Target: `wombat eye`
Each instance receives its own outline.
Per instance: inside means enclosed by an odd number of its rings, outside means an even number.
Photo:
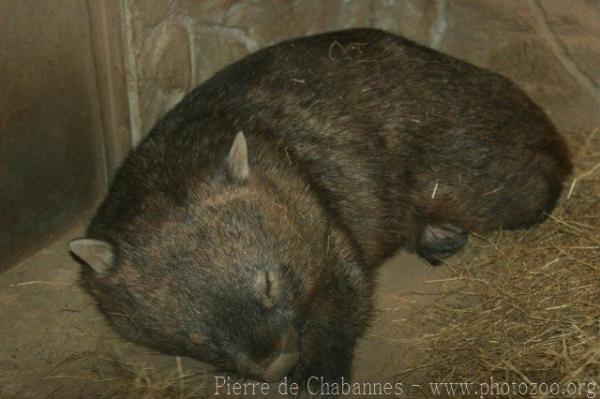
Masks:
[[[191,343],[198,345],[202,344],[207,341],[207,337],[202,334],[194,332],[193,333],[189,333],[189,338]]]
[[[267,308],[272,308],[278,300],[279,292],[279,284],[277,276],[270,271],[262,271],[257,273],[254,280],[254,297]]]

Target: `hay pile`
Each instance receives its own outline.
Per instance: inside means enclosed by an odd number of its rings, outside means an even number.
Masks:
[[[476,383],[493,381],[558,384],[562,387],[570,383],[600,383],[600,131],[596,130],[586,136],[573,138],[570,144],[576,168],[557,209],[545,223],[527,230],[512,232],[499,232],[486,237],[475,237],[459,259],[450,262],[451,277],[437,282],[443,294],[438,302],[424,310],[420,322],[432,333],[421,337],[414,343],[422,361],[400,375],[404,378],[418,370],[424,380],[456,382],[467,381]],[[559,397],[600,397],[597,389],[596,394],[584,393]]]
[[[106,342],[99,338],[105,345],[97,350],[73,354],[50,369],[42,379],[52,386],[53,390],[50,395],[42,397],[85,398],[89,397],[113,399],[138,398],[159,398],[196,399],[209,397],[213,390],[213,376],[206,366],[188,359],[160,354],[121,340]],[[38,393],[41,389],[30,390],[31,387],[21,387],[17,394],[7,397],[41,397]],[[4,397],[0,392],[0,399]]]

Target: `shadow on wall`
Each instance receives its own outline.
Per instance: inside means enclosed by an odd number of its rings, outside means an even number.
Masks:
[[[82,212],[95,204],[105,185],[102,133],[94,64],[90,47],[90,36],[87,10],[83,2],[75,0],[51,0],[42,2],[26,1],[0,1],[0,74],[3,78],[0,84],[0,270],[43,245],[53,237],[65,231]]]

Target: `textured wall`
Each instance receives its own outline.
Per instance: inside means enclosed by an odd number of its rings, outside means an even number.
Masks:
[[[203,1],[187,0],[125,0],[123,17],[126,33],[133,137],[135,143],[150,129],[157,118],[174,104],[193,87],[209,77],[224,66],[260,48],[287,38],[346,27],[369,25],[373,16],[372,3],[368,1],[323,1],[319,0],[301,1],[248,1],[214,0]]]
[[[600,3],[592,0],[517,0],[513,1],[497,0],[295,0],[262,1],[204,0],[123,0],[123,21],[126,33],[128,73],[133,138],[136,142],[150,129],[156,119],[193,87],[227,64],[259,48],[291,37],[348,27],[373,26],[402,34],[418,42],[504,74],[517,82],[538,102],[545,108],[557,125],[565,131],[591,129],[600,124]]]
[[[5,0],[0,3],[0,269],[47,243],[52,236],[66,229],[81,212],[93,205],[104,188],[105,176],[102,133],[94,64],[90,44],[89,20],[85,3],[78,0]]]

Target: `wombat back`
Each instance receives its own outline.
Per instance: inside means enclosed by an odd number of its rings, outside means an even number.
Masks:
[[[87,232],[87,237],[73,242],[71,249],[87,265],[82,271],[82,284],[95,298],[101,310],[124,337],[158,349],[207,361],[226,371],[246,377],[275,381],[287,375],[304,384],[313,374],[332,382],[349,376],[353,349],[371,317],[373,269],[400,248],[416,251],[433,264],[464,246],[470,233],[525,226],[542,220],[552,209],[571,166],[566,145],[544,113],[519,88],[501,76],[379,30],[355,29],[290,40],[261,50],[229,66],[194,90],[157,123],[144,142],[129,155]]]

